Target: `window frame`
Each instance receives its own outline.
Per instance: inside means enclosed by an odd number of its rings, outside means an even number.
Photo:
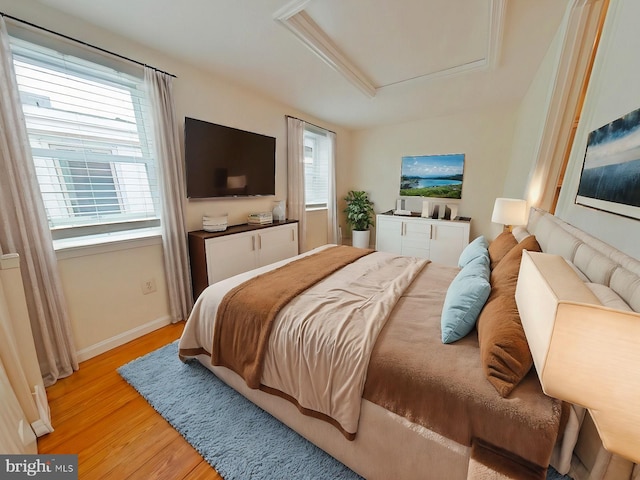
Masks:
[[[145,95],[141,68],[134,75],[130,66],[122,64],[123,68],[118,68],[121,62],[99,61],[103,57],[84,49],[71,48],[63,42],[38,41],[20,29],[10,29],[11,49],[16,61],[66,74],[70,74],[82,79],[128,92],[135,121],[135,129],[131,130],[138,142],[133,148],[139,150],[141,156],[118,153],[97,153],[100,147],[87,146],[84,150],[64,149],[68,135],[56,135],[54,131],[40,133],[42,138],[47,140],[47,145],[61,144],[62,149],[31,147],[32,159],[50,159],[54,169],[61,169],[61,163],[70,161],[99,162],[110,167],[116,195],[121,203],[122,192],[127,193],[118,182],[115,164],[122,163],[144,165],[147,177],[142,190],[135,192],[139,195],[145,195],[145,188],[149,189],[149,197],[153,207],[152,215],[114,214],[110,219],[108,214],[95,223],[78,226],[82,221],[69,216],[69,221],[64,223],[47,218],[55,248],[70,241],[75,245],[101,244],[106,240],[119,238],[128,240],[160,235],[161,215],[161,197],[158,166],[153,146],[152,121],[148,107],[144,107],[141,95]],[[68,63],[62,66],[64,59],[51,56],[40,48],[52,50],[61,56],[71,55],[92,65]],[[70,198],[65,195],[61,208],[72,208]],[[58,175],[61,191],[67,184],[62,175]],[[28,42],[36,47],[30,48],[21,47],[22,42]],[[20,99],[24,111],[27,105],[35,105]],[[118,139],[113,137],[113,145],[118,145]],[[44,192],[39,190],[45,203]],[[92,190],[93,196],[98,190]]]

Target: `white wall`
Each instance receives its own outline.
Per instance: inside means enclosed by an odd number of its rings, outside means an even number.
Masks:
[[[309,250],[327,244],[328,230],[327,209],[318,209],[318,210],[307,211],[307,223],[306,248]]]
[[[585,152],[588,133],[640,107],[640,36],[637,23],[640,18],[640,3],[636,0],[611,0],[598,52],[595,59],[594,68],[570,158],[556,213],[562,219],[586,231],[636,258],[640,258],[640,220],[635,220],[577,205],[574,202]]]
[[[562,24],[552,42],[517,112],[514,137],[511,151],[509,168],[507,173],[502,195],[509,198],[527,199],[527,193],[532,174],[539,151],[548,110],[551,93],[550,89],[556,70],[556,65],[562,44]]]
[[[483,234],[489,238],[495,237],[502,227],[490,222],[491,215],[495,198],[502,195],[505,178],[509,165],[517,105],[503,105],[480,111],[472,111],[455,115],[428,119],[402,124],[370,129],[354,132],[353,139],[353,159],[347,176],[350,180],[349,189],[365,190],[370,194],[376,212],[383,212],[394,208],[399,194],[401,160],[402,156],[413,155],[465,153],[463,189],[458,215],[472,217],[471,238]]]
[[[117,245],[117,249],[111,251],[94,247],[71,251],[58,252],[58,264],[73,331],[75,343],[81,361],[86,359],[169,323],[168,295],[164,271],[162,247],[159,239],[142,242],[133,242],[129,245]],[[141,282],[153,279],[158,291],[145,295],[141,292]]]
[[[271,210],[273,199],[286,199],[286,128],[285,115],[293,115],[334,131],[337,135],[337,162],[346,161],[350,158],[350,131],[309,116],[233,83],[220,76],[194,67],[77,19],[61,14],[34,0],[0,0],[0,10],[8,14],[162,69],[178,76],[174,81],[175,104],[181,130],[184,115],[276,137],[276,196],[255,199],[203,200],[187,202],[187,230],[201,229],[201,216],[206,213],[227,212],[230,224],[245,223],[247,214],[253,211]],[[74,338],[82,360],[168,322],[168,303],[161,245],[157,240],[122,245],[116,250],[97,248],[59,254],[59,267],[73,327]],[[157,292],[143,296],[139,282],[152,278],[156,280]],[[338,190],[344,190],[341,179],[339,175]]]

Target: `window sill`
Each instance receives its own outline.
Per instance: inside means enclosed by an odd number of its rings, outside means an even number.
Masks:
[[[159,227],[131,230],[120,232],[86,236],[58,240],[54,240],[53,244],[58,260],[93,255],[154,245],[162,244],[161,231]]]
[[[329,209],[326,207],[309,207],[305,209],[308,212],[322,211],[326,211]]]

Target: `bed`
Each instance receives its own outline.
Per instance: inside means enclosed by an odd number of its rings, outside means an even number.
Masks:
[[[198,298],[179,343],[181,359],[196,359],[236,390],[365,478],[451,478],[545,478],[547,464],[576,478],[632,478],[633,464],[605,452],[584,410],[543,395],[522,330],[518,326],[514,292],[522,249],[561,254],[586,281],[615,289],[610,280],[618,273],[640,276],[640,264],[547,213],[533,209],[527,227],[499,236],[486,250],[486,268],[479,240],[463,252],[462,267],[451,267],[381,252],[358,252],[349,247],[328,246],[213,284]],[[468,283],[488,285],[471,294],[473,306],[455,304]],[[640,292],[627,289],[616,300],[635,307],[640,301]],[[272,312],[256,331],[247,329],[256,322],[251,310]],[[308,286],[294,276],[295,269],[315,273]],[[334,314],[339,303],[341,315]]]

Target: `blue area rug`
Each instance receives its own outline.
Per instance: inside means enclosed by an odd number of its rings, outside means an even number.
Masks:
[[[360,479],[358,475],[270,415],[254,405],[214,376],[211,372],[197,362],[182,363],[177,356],[177,342],[174,342],[118,368],[120,375],[140,393],[203,457],[225,480],[256,479]],[[547,476],[548,480],[570,479],[559,474],[550,468]]]

